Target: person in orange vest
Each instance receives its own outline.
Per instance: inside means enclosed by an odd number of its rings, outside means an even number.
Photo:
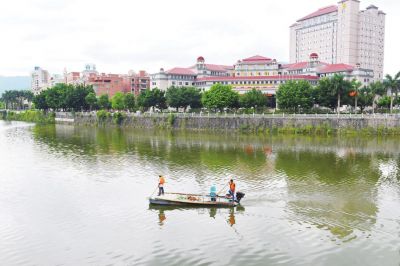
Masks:
[[[235,200],[235,192],[236,186],[232,178],[229,183],[229,193],[232,197],[232,200]]]
[[[165,178],[161,175],[159,175],[159,181],[158,185],[159,191],[158,196],[163,195],[164,195],[164,188]]]

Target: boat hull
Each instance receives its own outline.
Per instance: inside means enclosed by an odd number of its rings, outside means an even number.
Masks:
[[[239,203],[231,200],[225,197],[217,197],[215,201],[211,201],[211,197],[204,195],[186,194],[178,193],[170,193],[163,196],[158,196],[149,198],[150,204],[166,206],[176,206],[199,207],[236,207]]]

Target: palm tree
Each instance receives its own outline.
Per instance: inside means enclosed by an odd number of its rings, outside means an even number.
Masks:
[[[373,112],[375,111],[376,105],[376,101],[385,94],[385,88],[382,82],[378,81],[375,82],[371,83],[370,82],[369,88],[370,88],[373,95]]]
[[[344,76],[342,75],[335,74],[331,79],[331,85],[333,89],[334,94],[337,95],[337,113],[341,112],[340,111],[341,94],[345,93],[348,89],[350,87],[350,83],[348,81],[344,80]]]
[[[355,112],[357,112],[357,108],[358,98],[359,89],[362,85],[360,81],[358,81],[355,79],[353,79],[351,83],[351,86],[354,92],[355,102]]]
[[[389,91],[390,89],[390,113],[392,113],[393,109],[393,94],[395,94],[397,100],[397,96],[400,80],[400,71],[393,77],[388,74],[385,76],[386,80],[384,82],[385,88]]]

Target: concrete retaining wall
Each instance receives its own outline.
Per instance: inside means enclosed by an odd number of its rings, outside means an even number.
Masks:
[[[332,130],[349,129],[357,131],[364,129],[387,129],[400,128],[400,116],[379,115],[357,116],[342,115],[339,117],[336,115],[293,115],[289,116],[279,115],[257,115],[235,116],[231,115],[227,116],[217,116],[182,114],[177,115],[161,114],[145,115],[125,114],[120,126],[138,128],[168,128],[198,130],[226,130],[230,131],[243,130],[249,130],[253,131],[269,129],[290,128],[302,128],[311,127],[316,128],[320,127],[334,129]],[[56,123],[63,123],[83,125],[102,125],[117,126],[112,117],[108,117],[99,123],[95,112],[91,113],[78,113],[74,114],[66,113],[56,113]]]

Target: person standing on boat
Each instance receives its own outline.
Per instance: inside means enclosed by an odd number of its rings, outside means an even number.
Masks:
[[[164,195],[164,188],[165,178],[161,175],[159,175],[159,181],[158,185],[159,191],[158,196],[163,195]]]
[[[235,200],[235,190],[236,186],[232,178],[229,183],[229,194],[232,196],[232,200]]]
[[[216,186],[213,184],[210,188],[210,193],[211,201],[216,201],[217,192],[216,190]]]

